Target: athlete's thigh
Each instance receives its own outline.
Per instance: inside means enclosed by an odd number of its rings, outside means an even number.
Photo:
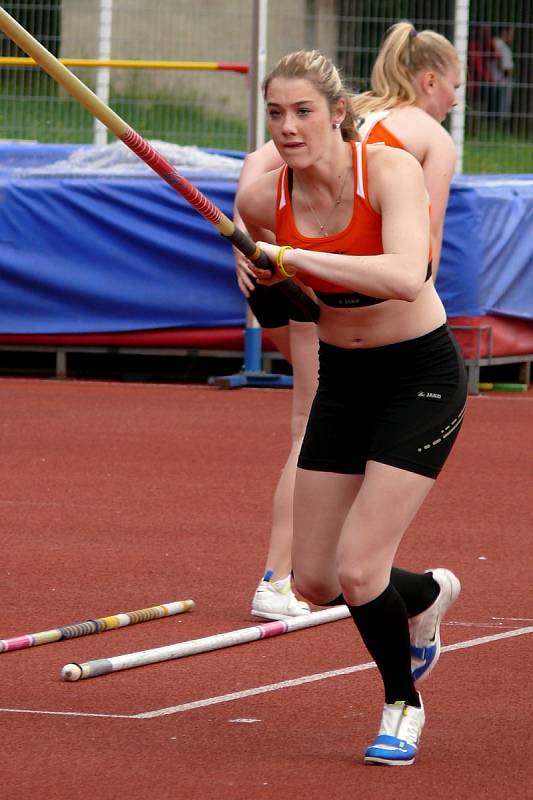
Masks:
[[[369,594],[369,598],[351,598],[355,603],[367,602],[385,589],[389,581],[391,567],[398,547],[406,530],[426,498],[434,483],[433,479],[410,471],[369,460],[361,487],[345,519],[338,546],[338,572],[350,582]]]

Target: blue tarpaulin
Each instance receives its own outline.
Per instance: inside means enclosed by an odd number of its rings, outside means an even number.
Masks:
[[[245,326],[246,304],[236,284],[231,245],[159,177],[44,177],[21,174],[21,167],[43,165],[66,157],[73,149],[72,145],[4,144],[0,148],[0,333],[81,333],[199,327],[204,328]],[[453,183],[446,220],[443,253],[437,286],[449,316],[497,313],[533,320],[533,176],[501,176],[493,179],[457,178]],[[189,178],[227,217],[232,215],[236,179],[208,175]]]
[[[450,316],[497,314],[529,320],[533,320],[533,175],[494,175],[490,176],[458,176],[453,181],[445,223],[443,252],[436,286]]]
[[[0,172],[0,331],[6,333],[46,333],[142,330],[166,327],[211,327],[243,325],[246,304],[236,284],[231,245],[161,178],[23,177],[4,167]],[[195,185],[231,218],[236,180],[212,179],[196,181]],[[48,146],[38,145],[32,159],[31,146],[15,146],[25,166],[35,166]],[[64,158],[60,146],[52,146],[51,159]],[[6,153],[6,158],[13,159],[13,153]]]

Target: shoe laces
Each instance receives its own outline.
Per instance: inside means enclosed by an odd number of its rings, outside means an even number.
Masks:
[[[392,704],[385,704],[380,732],[380,734],[388,735],[415,745],[417,744],[420,736],[420,732],[423,722],[423,710],[409,705],[402,701],[398,701]]]
[[[286,596],[292,594],[292,588],[289,582],[284,586],[280,586],[273,582],[263,582],[263,584],[260,588],[261,590],[266,591],[272,592],[272,593]]]

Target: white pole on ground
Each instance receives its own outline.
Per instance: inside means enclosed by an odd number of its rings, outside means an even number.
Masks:
[[[79,664],[71,663],[64,666],[61,673],[64,681],[73,681],[104,675],[109,673],[180,658],[247,643],[342,619],[349,616],[349,610],[344,604],[302,616],[258,625],[179,643],[122,655],[94,660]]]

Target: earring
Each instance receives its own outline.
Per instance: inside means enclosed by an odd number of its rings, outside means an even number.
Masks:
[[[335,122],[332,127],[337,130],[340,129],[341,125],[341,123],[339,122]]]

